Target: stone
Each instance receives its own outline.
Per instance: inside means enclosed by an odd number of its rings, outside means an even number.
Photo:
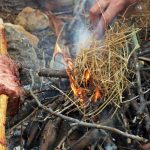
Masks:
[[[25,29],[32,32],[37,30],[41,30],[45,29],[49,27],[49,19],[46,14],[45,14],[39,10],[31,8],[32,7],[27,7],[25,8],[20,12],[16,18],[15,23],[16,24],[23,26]]]
[[[33,34],[30,34],[31,37],[29,38],[29,33],[23,29],[24,28],[17,25],[17,26],[10,23],[5,23],[6,37],[7,41],[8,49],[9,54],[14,61],[15,59],[15,62],[21,64],[23,68],[21,77],[23,86],[24,85],[28,85],[30,82],[30,78],[31,78],[29,74],[29,69],[34,70],[35,74],[38,69],[39,69],[40,63],[40,62],[38,59],[37,54],[36,52],[38,48],[37,48],[33,46],[31,41],[30,40]],[[39,79],[37,77],[36,81],[38,84]],[[37,39],[34,35],[33,37],[36,39]]]
[[[30,44],[34,47],[37,47],[39,40],[36,36],[25,30],[22,26],[18,25],[16,25],[9,23],[5,23],[5,26],[11,28],[17,32],[24,35],[28,40]]]

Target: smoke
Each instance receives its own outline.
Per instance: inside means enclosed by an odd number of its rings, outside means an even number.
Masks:
[[[70,48],[69,46],[71,58],[75,58],[77,54],[81,51],[81,49],[89,48],[90,46],[90,41],[93,40],[93,32],[90,27],[89,12],[89,11],[92,6],[94,2],[94,0],[77,0],[79,1],[75,1],[75,5],[73,15],[74,13],[74,18],[69,24],[65,24],[65,27],[63,28],[68,28],[63,31],[66,32],[67,36],[65,37],[67,42],[72,46]],[[56,55],[54,60],[54,56],[50,64],[51,68],[56,68],[54,69],[62,70],[64,69],[63,60],[64,59],[62,55]],[[63,43],[64,45],[66,44],[61,41],[59,44],[62,50],[63,50]],[[62,34],[60,35],[62,36]],[[62,38],[64,37],[60,37]]]
[[[75,56],[79,53],[81,49],[89,48],[90,44],[93,39],[94,38],[98,40],[99,39],[103,40],[101,39],[104,37],[104,33],[105,29],[104,30],[105,25],[104,20],[102,17],[101,20],[98,16],[96,19],[98,19],[94,21],[98,22],[96,24],[92,24],[90,16],[90,9],[92,6],[96,1],[97,0],[81,0],[77,2],[74,11],[74,20],[70,23],[70,27],[69,27],[72,32],[71,37],[72,35],[74,46],[74,50],[72,50],[73,57],[74,56]]]
[[[75,31],[74,35],[73,36],[73,40],[75,44],[75,46],[74,44],[76,50],[76,54],[78,54],[81,48],[88,48],[90,46],[88,40],[89,42],[89,40],[92,35],[91,31],[89,29],[88,25],[84,22],[82,21],[84,20],[79,17],[78,19],[78,23],[75,28],[76,28]]]
[[[89,42],[92,37],[93,33],[90,29],[90,24],[88,20],[89,18],[86,17],[89,13],[90,8],[92,5],[94,1],[88,0],[81,0],[77,2],[74,10],[74,16],[75,16],[73,21],[71,22],[70,26],[70,30],[73,30],[72,36],[74,45],[73,55],[77,55],[83,47],[84,48],[88,48],[90,46]]]

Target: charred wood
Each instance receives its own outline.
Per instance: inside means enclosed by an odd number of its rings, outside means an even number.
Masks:
[[[42,142],[45,137],[46,136],[50,136],[52,132],[48,133],[48,132],[45,133],[45,129],[46,127],[46,132],[47,130],[47,128],[51,126],[48,126],[50,122],[50,121],[47,116],[49,116],[49,114],[43,110],[42,110],[38,112],[37,115],[36,120],[38,121],[29,122],[27,127],[26,128],[24,132],[24,137],[23,135],[25,142],[25,148],[30,149],[28,148],[33,148],[33,146],[37,145],[34,143],[39,143],[40,138],[41,134],[43,135],[41,139]],[[56,103],[55,101],[51,104],[48,105],[51,107],[53,107],[54,111],[58,106],[58,100]],[[50,142],[45,142],[47,143],[42,144],[44,143],[41,144],[43,148]],[[57,125],[56,123],[57,126],[60,121],[56,121]],[[59,100],[59,104],[61,104],[60,102]],[[43,120],[40,119],[44,118],[43,119]],[[52,125],[54,124],[52,123],[51,123]],[[55,124],[54,127],[56,127]],[[58,120],[60,120],[59,118]],[[49,140],[48,138],[47,140]]]
[[[59,150],[61,148],[63,144],[66,140],[78,127],[79,126],[74,126],[68,131],[67,135],[64,136],[61,140],[58,146],[57,147]]]
[[[58,118],[54,121],[56,122],[53,122],[50,120],[47,122],[42,132],[41,138],[40,141],[40,150],[53,150],[55,146],[55,144],[57,137],[59,129],[59,128],[61,124],[62,119],[60,118]]]
[[[39,76],[47,77],[51,77],[62,78],[68,78],[66,71],[64,69],[63,71],[59,70],[45,69],[41,69],[38,74],[39,74]]]
[[[87,147],[90,146],[91,146],[98,142],[100,138],[100,131],[97,129],[92,129],[90,130],[76,142],[66,150],[82,150]]]
[[[39,121],[33,121],[32,123],[28,124],[28,125],[25,131],[24,132],[23,137],[25,141],[25,145],[24,148],[29,149],[31,149],[35,144],[37,140],[39,135],[41,132],[41,131],[43,124],[38,122]]]
[[[150,67],[146,68],[139,68],[139,71],[150,71]]]

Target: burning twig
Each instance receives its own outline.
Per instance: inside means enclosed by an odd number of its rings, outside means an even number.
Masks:
[[[52,22],[55,29],[56,35],[57,36],[58,36],[60,32],[63,25],[63,22],[57,17],[49,10],[50,11],[47,11],[48,16],[49,18]]]

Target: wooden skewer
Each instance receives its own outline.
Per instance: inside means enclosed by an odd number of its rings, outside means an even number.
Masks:
[[[8,100],[8,96],[7,96],[3,94],[1,95],[0,96],[0,150],[6,150],[6,144],[5,129],[6,117],[6,113]]]
[[[7,49],[7,45],[5,33],[5,29],[4,26],[3,21],[0,17],[0,54],[3,55],[7,55],[8,53]]]
[[[9,97],[7,95],[1,94],[0,97],[0,150],[6,150],[6,141],[5,132],[6,116],[7,107],[8,99]],[[5,30],[4,28],[3,21],[0,17],[0,54],[2,55],[6,55],[8,54],[7,50],[7,46],[5,34]]]

